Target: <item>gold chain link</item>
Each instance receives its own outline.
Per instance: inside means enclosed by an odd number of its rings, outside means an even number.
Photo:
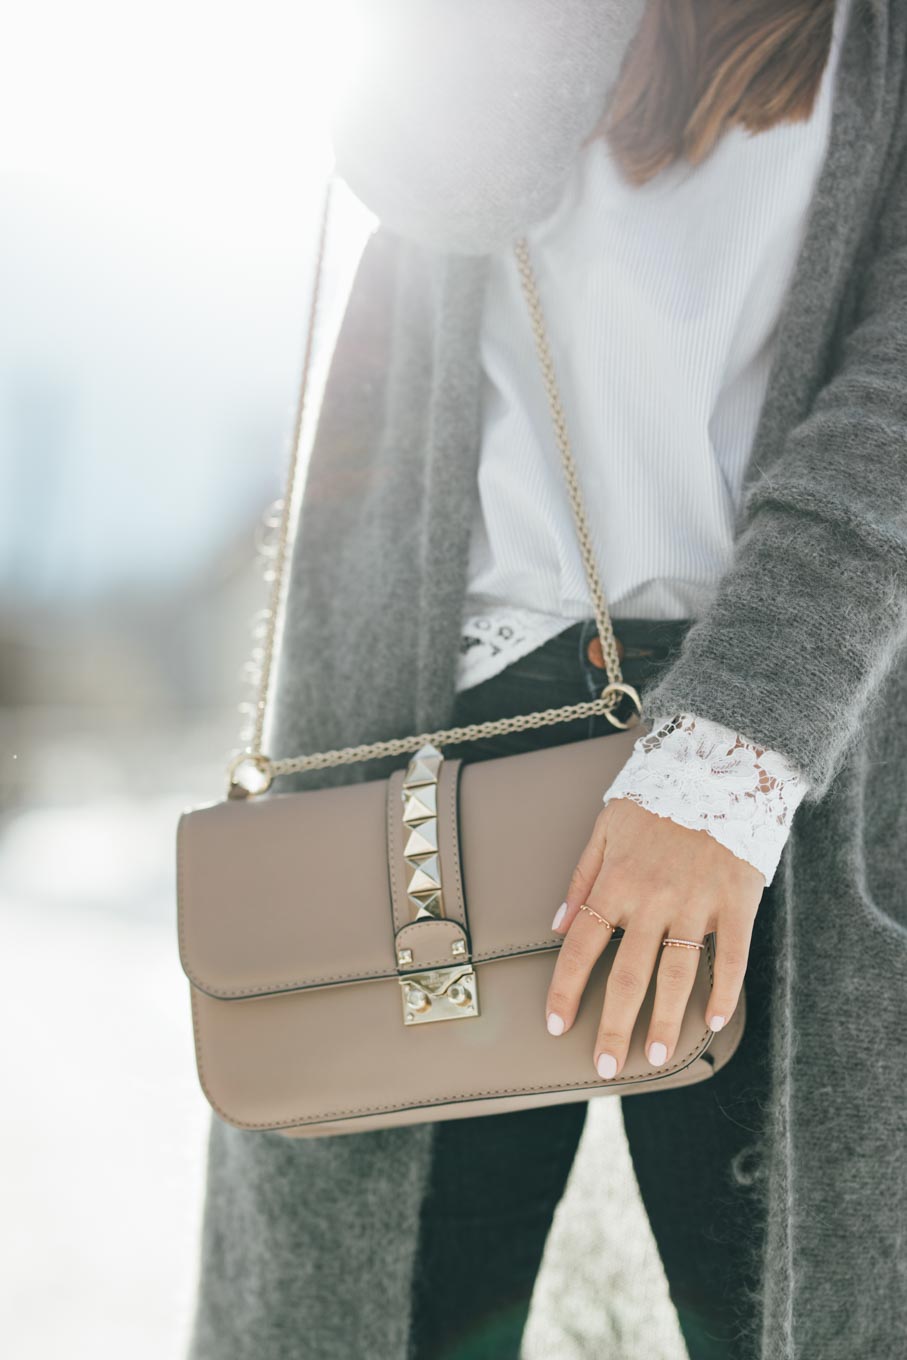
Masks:
[[[262,753],[264,722],[273,661],[277,619],[284,582],[299,459],[299,451],[325,255],[333,177],[329,178],[324,196],[301,379],[298,392],[286,488],[282,501],[257,698],[252,745],[232,762],[229,772],[231,797],[244,797],[252,793],[236,778],[243,765],[255,767],[262,780],[253,792],[262,793],[277,775],[314,770],[413,751],[428,743],[438,747],[600,715],[620,729],[635,727],[642,718],[642,706],[637,690],[623,681],[617,646],[597,564],[547,337],[538,291],[525,236],[513,244],[522,287],[527,301],[537,351],[598,630],[608,682],[598,699],[465,726],[275,760]],[[624,723],[614,714],[625,695],[630,697],[637,711]]]

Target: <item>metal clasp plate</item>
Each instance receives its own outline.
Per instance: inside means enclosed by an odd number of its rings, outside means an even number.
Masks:
[[[404,1022],[409,1025],[445,1020],[461,1019],[479,1016],[477,980],[472,966],[463,964],[413,974],[400,978]]]

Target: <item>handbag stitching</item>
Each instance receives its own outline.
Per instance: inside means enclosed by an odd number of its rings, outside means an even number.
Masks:
[[[469,934],[461,922],[453,918],[444,918],[429,920],[424,918],[420,920],[413,920],[402,926],[396,934],[395,939],[405,932],[418,930],[423,931],[427,928],[434,928],[439,925],[448,926],[465,938]]]
[[[460,917],[464,925],[468,930],[468,921],[465,898],[461,875],[460,853],[458,835],[457,811],[461,763],[458,759],[451,768],[449,805],[451,845],[451,872],[453,876],[460,913]]]
[[[392,926],[395,938],[398,929],[402,929],[403,925],[398,925],[399,918],[398,909],[398,892],[396,871],[397,847],[395,830],[396,820],[393,815],[396,787],[397,782],[393,773],[388,779],[386,794],[386,810],[388,845],[388,857],[391,893],[391,904]]]
[[[397,971],[391,970],[375,973],[352,972],[301,979],[288,982],[283,981],[271,984],[253,984],[249,987],[235,988],[211,988],[184,964],[184,971],[189,979],[202,991],[216,999],[225,999],[230,997],[276,995],[327,985],[333,982],[356,981],[367,982],[396,979]],[[523,945],[506,945],[500,950],[472,955],[474,962],[488,962],[535,952],[546,947],[554,951],[559,947],[560,941],[552,944],[550,939]],[[442,958],[437,963],[447,963],[450,959]],[[426,963],[422,967],[431,966]]]
[[[398,975],[396,970],[389,970],[373,973],[354,972],[319,976],[267,984],[258,983],[239,988],[213,988],[206,983],[184,963],[183,968],[186,975],[201,991],[215,999],[227,999],[231,997],[258,997],[287,994],[297,990],[320,987],[336,982],[370,982],[395,979]],[[542,950],[556,951],[563,942],[549,939],[521,944],[515,941],[496,950],[473,953],[471,957],[476,964],[517,957]],[[449,961],[446,957],[436,960],[438,966]],[[180,913],[180,936],[182,940],[182,913]],[[427,962],[419,966],[427,968],[433,965]],[[417,923],[413,922],[406,928],[413,928]],[[429,921],[419,924],[430,925]]]
[[[456,1093],[441,1097],[419,1098],[412,1102],[378,1106],[366,1106],[328,1112],[317,1116],[304,1116],[292,1117],[288,1120],[246,1121],[231,1116],[214,1100],[205,1080],[200,1044],[196,1002],[193,994],[191,1001],[196,1053],[200,1081],[211,1106],[230,1123],[246,1129],[262,1129],[314,1125],[335,1119],[371,1114],[391,1113],[407,1109],[447,1104],[465,1100],[473,1100],[568,1090],[598,1089],[602,1083],[578,1084],[574,1082],[547,1083],[537,1086],[506,1088],[500,1090]],[[693,1047],[683,1058],[675,1060],[666,1071],[673,1072],[687,1065],[704,1051]],[[638,1082],[643,1079],[638,1075],[627,1074],[610,1079],[608,1086],[615,1086],[620,1083]],[[712,1037],[712,1032],[707,1029],[703,1036],[709,1041]],[[709,961],[710,981],[713,981],[710,957]]]
[[[359,971],[264,984],[258,983],[238,988],[211,988],[183,961],[183,968],[186,975],[203,993],[215,999],[226,999],[232,997],[278,995],[302,988],[324,986],[333,982],[356,981],[368,982],[394,979],[397,975],[395,969],[366,975]],[[488,962],[513,957],[547,948],[553,951],[560,947],[561,941],[549,937],[543,940],[526,943],[512,942],[497,950],[474,953],[472,957],[475,963]],[[185,960],[184,913],[182,907],[184,896],[184,864],[182,829],[178,826],[177,846],[178,930],[181,954]],[[706,946],[710,978],[712,982],[713,942],[709,933]],[[421,923],[409,922],[408,929],[435,924],[427,921]],[[446,958],[437,960],[438,965],[447,962]],[[459,922],[452,922],[457,926],[463,929]],[[432,967],[428,962],[421,967]]]
[[[445,925],[452,928],[464,942],[469,952],[469,938],[468,931],[460,922],[450,918],[445,918],[440,921],[413,921],[402,927],[395,936],[395,945],[400,946],[400,936],[405,934],[408,941],[411,932],[418,930],[423,933],[426,927],[435,929],[440,925]],[[413,968],[424,969],[450,965],[451,957],[448,953],[435,959],[421,960],[418,965],[413,964]]]

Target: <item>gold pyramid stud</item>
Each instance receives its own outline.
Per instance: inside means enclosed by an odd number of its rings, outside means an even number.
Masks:
[[[407,768],[403,782],[403,788],[408,788],[437,783],[440,764],[440,757],[436,760],[430,759],[426,760],[414,758]]]
[[[426,857],[414,866],[414,870],[407,887],[407,894],[412,895],[422,892],[437,891],[441,887],[439,859],[437,855],[431,855]]]
[[[412,826],[404,851],[404,855],[407,859],[438,851],[437,818],[430,818]]]
[[[404,795],[403,821],[408,825],[436,817],[437,811],[436,786],[432,785],[419,786],[418,791],[408,795]]]
[[[439,891],[431,893],[410,894],[409,899],[417,908],[415,919],[430,917],[434,919],[440,919],[444,917],[443,894]]]

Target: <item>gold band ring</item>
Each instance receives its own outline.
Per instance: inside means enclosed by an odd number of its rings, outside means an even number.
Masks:
[[[705,948],[704,943],[700,943],[684,939],[671,937],[665,937],[662,941],[662,947],[670,945],[701,950]]]
[[[610,929],[615,929],[614,925],[596,912],[586,904],[581,904],[578,910],[587,912],[604,926]]]

